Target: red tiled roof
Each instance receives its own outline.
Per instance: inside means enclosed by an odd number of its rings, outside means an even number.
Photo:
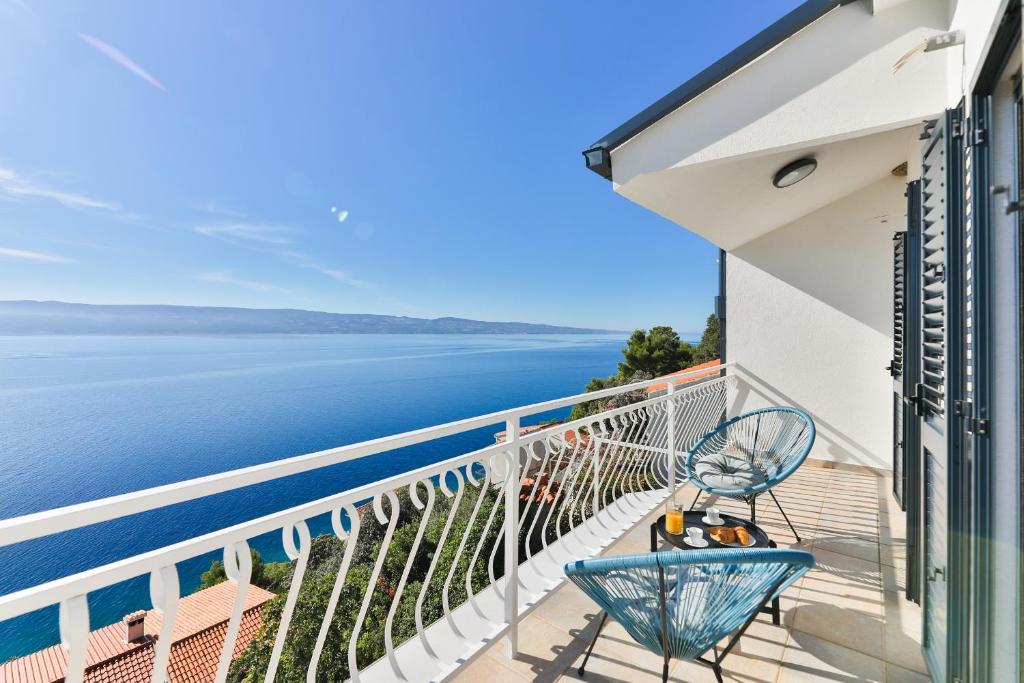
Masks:
[[[168,672],[171,683],[208,683],[214,680],[225,638],[228,622],[223,621],[205,630],[177,641],[172,646],[169,661]],[[155,651],[153,642],[143,647],[102,663],[87,670],[84,683],[129,683],[151,681]],[[250,641],[258,632],[262,624],[262,605],[244,612],[232,656],[233,660],[248,646]]]
[[[552,421],[552,422],[534,425],[522,426],[519,431],[520,437],[526,436],[535,432],[553,427],[558,425],[561,421]],[[502,443],[505,441],[506,431],[502,430],[494,434],[496,443]]]
[[[706,368],[714,368],[721,365],[720,359],[713,360],[697,365],[666,375],[669,378],[685,373]],[[705,373],[700,373],[672,383],[678,386],[702,379],[718,376],[718,370],[713,370]],[[666,391],[667,389],[667,382],[663,382],[650,386],[645,390],[648,395]]]
[[[180,599],[175,624],[169,669],[173,683],[211,680],[216,669],[236,594],[236,584],[227,581]],[[145,639],[129,643],[125,642],[125,625],[119,622],[91,632],[86,658],[86,681],[92,683],[148,681],[152,671],[155,648],[164,614],[155,610],[148,610],[145,617]],[[56,645],[0,665],[0,683],[55,683],[64,679],[67,663],[67,652],[62,646]],[[262,608],[275,594],[250,584],[246,592],[245,609],[234,654],[241,652],[262,624]],[[191,671],[207,671],[211,674],[198,678],[189,677]]]

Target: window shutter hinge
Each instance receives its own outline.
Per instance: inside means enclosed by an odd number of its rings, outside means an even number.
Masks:
[[[990,424],[990,419],[975,417],[972,401],[966,400],[956,400],[953,406],[954,415],[965,418],[964,422],[965,426],[965,431],[972,434],[985,435],[989,434]]]
[[[954,138],[959,138],[963,137],[965,125],[963,119],[953,121],[951,128],[951,136]]]
[[[986,418],[979,418],[971,417],[967,419],[967,430],[969,433],[981,435],[988,435],[990,428],[990,421]]]
[[[915,415],[919,417],[924,415],[923,396],[923,386],[920,382],[913,385],[913,393],[905,398],[913,406]]]
[[[987,137],[987,131],[982,125],[976,125],[971,129],[968,141],[968,146],[980,146],[986,143]]]

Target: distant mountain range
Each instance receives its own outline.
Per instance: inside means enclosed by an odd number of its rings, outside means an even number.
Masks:
[[[108,334],[112,335],[159,334],[363,334],[377,333],[398,334],[418,333],[441,334],[596,334],[616,331],[514,322],[489,322],[450,317],[432,319],[368,314],[342,314],[292,309],[258,309],[162,305],[97,305],[48,301],[0,301],[0,335],[63,334]]]

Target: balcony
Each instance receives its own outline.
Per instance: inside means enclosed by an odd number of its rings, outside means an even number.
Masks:
[[[758,511],[758,522],[781,547],[801,548],[813,552],[818,565],[782,595],[782,626],[773,626],[768,615],[758,617],[723,664],[725,681],[780,683],[795,681],[876,681],[929,682],[920,649],[921,609],[904,598],[904,518],[891,496],[891,479],[870,472],[828,468],[810,462],[777,488],[777,494],[804,540],[797,545],[777,510],[770,506]],[[454,679],[460,682],[581,680],[576,671],[595,632],[598,607],[572,584],[557,588],[520,623],[519,656],[509,660],[501,643],[491,646]],[[610,623],[599,636],[582,681],[661,681],[661,658],[635,643],[619,626]],[[649,523],[661,512],[653,512],[605,550],[607,555],[649,552],[650,545]],[[714,681],[708,668],[679,660],[671,665],[670,681]],[[701,500],[738,516],[750,516],[744,504],[724,498]],[[679,498],[689,504],[696,490],[689,484],[682,489]]]
[[[60,625],[61,645],[0,666],[0,682],[111,680],[111,666],[137,659],[130,680],[178,680],[187,672],[206,680],[549,680],[569,675],[594,631],[597,607],[564,580],[564,562],[596,555],[650,551],[650,521],[673,490],[689,504],[693,488],[682,481],[682,460],[691,446],[725,416],[746,381],[737,366],[727,365],[646,382],[575,396],[133,493],[0,521],[0,545],[9,546],[285,478],[358,458],[385,457],[399,448],[485,427],[505,428],[504,440],[479,450],[171,545],[0,597],[0,622],[50,607]],[[888,493],[892,483],[872,471],[818,467],[809,462],[777,489],[819,565],[782,595],[783,626],[758,618],[725,665],[727,676],[744,680],[925,680],[917,633],[921,615],[901,597],[903,530]],[[659,678],[660,659],[637,646],[613,624],[600,636],[587,680]],[[151,610],[128,617],[125,638],[90,617],[90,598],[148,579]],[[214,616],[203,593],[186,594],[183,567],[213,553],[222,558],[226,586],[218,587],[223,614]],[[585,400],[601,412],[534,431],[521,426]],[[255,541],[274,537],[287,557],[273,573],[255,565],[250,550]],[[757,520],[782,547],[793,538],[775,509],[766,504]],[[709,670],[674,661],[673,679],[711,680]],[[212,654],[200,663],[185,656],[197,637]],[[745,505],[711,498],[726,511],[748,516]],[[519,643],[513,659],[505,654],[509,642]]]

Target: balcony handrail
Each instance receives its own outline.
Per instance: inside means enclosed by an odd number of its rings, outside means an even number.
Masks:
[[[502,444],[495,444],[473,452],[428,465],[303,504],[227,527],[199,536],[14,592],[0,596],[0,622],[44,606],[145,574],[155,566],[167,566],[223,548],[229,542],[240,537],[250,538],[281,529],[322,514],[338,512],[347,507],[356,508],[381,493],[402,488],[437,475],[439,470],[444,473],[498,456],[506,446]],[[332,529],[337,536],[345,536],[339,519],[332,517]]]
[[[250,540],[277,532],[291,565],[291,576],[274,634],[270,658],[245,664],[266,668],[265,678],[272,681],[280,663],[314,543],[309,521],[328,515],[332,534],[345,548],[339,565],[331,565],[333,591],[322,615],[304,623],[309,628],[320,622],[316,647],[292,651],[291,671],[304,666],[307,680],[315,680],[322,653],[336,619],[351,619],[357,611],[353,603],[339,613],[341,593],[353,584],[362,599],[346,645],[332,640],[331,648],[347,650],[347,675],[354,682],[399,678],[424,667],[423,654],[442,679],[493,638],[505,638],[510,654],[515,655],[523,602],[535,603],[563,578],[561,567],[567,559],[592,556],[675,491],[676,457],[724,415],[731,376],[704,368],[668,377],[665,393],[522,434],[519,417],[574,403],[595,400],[666,382],[666,377],[544,402],[407,434],[429,434],[436,438],[456,433],[459,425],[505,420],[507,439],[483,448],[139,554],[0,596],[0,622],[56,604],[68,683],[84,682],[89,644],[89,595],[148,574],[152,606],[164,614],[154,656],[152,683],[165,680],[179,602],[183,599],[179,573],[182,563],[222,550],[225,573],[237,588],[219,660],[217,680],[224,682],[231,668],[253,567]],[[384,637],[385,655],[364,662],[360,654],[363,631]],[[429,525],[444,523],[428,568],[414,564],[425,559],[420,544]],[[392,591],[386,619],[367,623],[370,605],[383,596],[381,582]],[[394,556],[392,544],[399,521],[416,528],[416,539]],[[424,601],[429,590],[442,597],[440,606]],[[363,578],[349,579],[349,567],[360,566]],[[401,578],[390,562],[403,560]],[[134,514],[122,507],[111,518]],[[183,501],[207,494],[191,490]],[[442,642],[456,650],[434,650]],[[46,536],[37,526],[32,537]],[[384,532],[378,545],[373,534]],[[111,498],[90,505],[108,505]]]
[[[731,362],[708,368],[701,368],[624,385],[545,401],[338,447],[126,493],[0,520],[0,547],[71,530],[286,477],[473,430],[482,427],[510,421],[519,422],[523,417],[647,388],[662,383],[677,384],[694,376],[710,377],[735,365]],[[433,463],[428,467],[435,468],[444,463]]]

